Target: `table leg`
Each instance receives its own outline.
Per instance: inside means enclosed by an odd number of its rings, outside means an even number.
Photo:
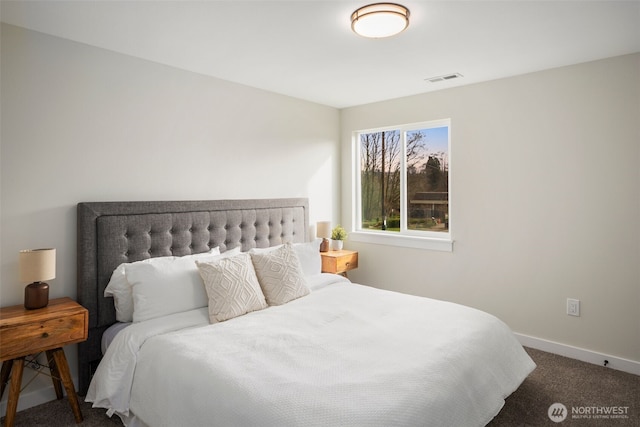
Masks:
[[[7,360],[2,363],[2,367],[0,373],[0,398],[2,398],[5,389],[8,382],[11,371],[12,370],[13,360]]]
[[[47,360],[53,384],[56,394],[57,399],[59,400],[63,398],[62,386],[59,373],[53,354],[53,350],[47,350],[46,352]]]
[[[67,393],[68,399],[74,414],[76,423],[82,423],[83,418],[75,389],[71,377],[66,357],[62,348],[51,350],[55,364],[61,380]]]
[[[12,368],[11,382],[5,420],[5,427],[13,427],[20,391],[25,357],[21,357],[19,358],[13,359]]]

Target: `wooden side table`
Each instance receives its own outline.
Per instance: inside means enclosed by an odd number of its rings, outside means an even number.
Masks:
[[[344,275],[346,278],[347,271],[355,269],[358,267],[358,251],[342,250],[335,251],[331,250],[330,251],[321,253],[322,265],[321,271],[325,273],[331,273]]]
[[[45,351],[57,399],[62,399],[63,395],[62,386],[64,386],[77,424],[82,422],[83,418],[65,355],[62,346],[87,340],[88,331],[88,311],[70,298],[51,299],[47,307],[34,310],[26,310],[23,305],[0,308],[0,359],[2,366],[0,373],[0,399],[11,376],[5,423],[5,427],[12,427],[14,423],[26,356]]]

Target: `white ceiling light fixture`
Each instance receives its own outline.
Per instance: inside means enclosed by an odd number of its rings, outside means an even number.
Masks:
[[[381,38],[393,36],[405,30],[409,24],[409,9],[399,4],[393,3],[374,3],[360,8],[353,12],[351,16],[351,25],[352,29],[355,33],[364,37],[373,38]]]

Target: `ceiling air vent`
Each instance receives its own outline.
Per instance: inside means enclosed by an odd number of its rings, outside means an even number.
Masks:
[[[463,77],[460,73],[453,73],[451,74],[450,74],[439,76],[429,78],[425,79],[427,81],[433,83],[439,82],[446,81]]]

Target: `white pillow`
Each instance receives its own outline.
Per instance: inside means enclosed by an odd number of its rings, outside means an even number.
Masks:
[[[250,254],[257,253],[264,253],[273,251],[283,246],[282,244],[280,245],[272,246],[264,248],[254,248],[250,249],[248,253]]]
[[[104,292],[104,297],[113,297],[116,311],[116,319],[121,322],[131,322],[133,319],[133,313],[134,309],[133,298],[131,287],[126,277],[125,270],[126,266],[139,263],[161,263],[168,259],[173,259],[177,257],[169,256],[167,257],[161,257],[151,258],[131,263],[123,263],[116,267]],[[187,258],[196,259],[203,256],[214,255],[220,254],[219,247],[216,247],[207,252],[197,254],[187,255],[181,258]]]
[[[310,292],[307,284],[295,250],[291,244],[285,244],[273,251],[255,252],[251,253],[251,257],[260,286],[269,305],[281,305],[293,300],[309,294]]]
[[[267,304],[254,270],[250,256],[246,253],[209,262],[196,261],[197,267],[203,280],[208,298],[209,317],[212,323],[224,321],[254,311],[266,308]]]
[[[113,272],[111,278],[104,292],[104,297],[113,297],[116,314],[116,319],[121,322],[131,322],[133,317],[133,299],[130,286],[126,279],[125,272],[125,266],[128,263],[121,263]],[[150,259],[138,262],[148,262]]]
[[[321,257],[319,249],[322,239],[317,239],[311,242],[301,243],[294,243],[293,247],[297,254],[300,265],[305,276],[314,276],[321,273]],[[249,251],[250,254],[271,252],[282,247],[283,245],[274,246],[265,248],[254,248]]]
[[[317,275],[321,273],[321,264],[322,264],[320,252],[319,250],[322,239],[317,239],[311,242],[294,244],[293,247],[299,260],[302,271],[308,277]]]

